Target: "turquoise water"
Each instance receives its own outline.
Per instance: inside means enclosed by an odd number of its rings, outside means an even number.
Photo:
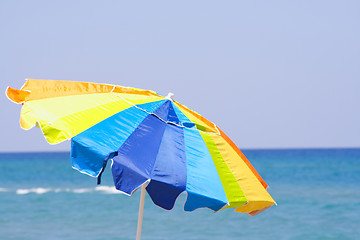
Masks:
[[[166,211],[154,205],[148,197],[146,198],[142,236],[142,239],[253,239],[300,239],[359,239],[360,233],[359,225],[360,221],[360,149],[322,149],[318,150],[249,150],[243,151],[269,185],[269,192],[279,204],[254,217],[243,214],[235,213],[230,209],[215,213],[207,209],[200,209],[190,213],[182,211],[185,195],[179,198],[173,211]],[[0,239],[48,240],[57,239],[135,239],[139,199],[139,192],[130,197],[120,194],[113,189],[111,174],[109,167],[104,173],[102,185],[96,186],[96,179],[80,173],[71,168],[69,153],[0,153]]]

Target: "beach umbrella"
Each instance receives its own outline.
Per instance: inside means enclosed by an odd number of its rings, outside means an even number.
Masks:
[[[141,196],[139,214],[137,239],[140,239],[145,192],[146,190],[155,205],[168,210],[172,209],[178,196],[183,192],[188,193],[183,210],[190,211],[205,207],[217,211],[228,208],[235,208],[236,212],[247,213],[254,215],[272,206],[275,202],[266,190],[267,185],[240,150],[219,127],[199,114],[174,100],[173,94],[163,97],[152,91],[114,85],[85,82],[28,79],[20,90],[8,87],[6,92],[9,99],[22,105],[20,124],[23,129],[29,129],[35,126],[40,127],[49,144],[55,144],[71,139],[71,158],[73,167],[81,172],[100,179],[108,161],[112,160],[111,168],[116,189],[130,196],[141,187]]]

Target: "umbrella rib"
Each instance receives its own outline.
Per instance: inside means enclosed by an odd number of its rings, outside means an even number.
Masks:
[[[152,115],[156,117],[160,120],[168,124],[170,124],[183,128],[193,129],[191,128],[189,128],[183,125],[178,124],[171,121],[167,121],[163,119],[157,115],[153,113],[146,111],[146,110],[139,107],[135,104],[127,100],[121,96],[117,94],[116,95],[113,91],[115,88],[110,92],[112,93],[116,96],[120,98],[124,101],[128,103],[138,109],[145,112],[146,113],[150,115]],[[217,135],[221,135],[221,134],[217,126],[213,123],[215,128],[218,131],[216,132],[207,132],[209,133],[215,134]],[[196,129],[201,132],[206,132],[200,129]]]

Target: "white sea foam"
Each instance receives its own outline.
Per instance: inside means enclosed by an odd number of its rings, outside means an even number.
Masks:
[[[32,193],[39,194],[43,194],[51,192],[57,193],[66,192],[78,194],[90,193],[111,194],[117,194],[122,193],[119,191],[115,189],[117,188],[110,186],[98,186],[94,188],[72,188],[74,189],[68,188],[40,188],[42,187],[36,188],[22,189],[18,189],[14,192],[19,195],[23,195]],[[9,192],[9,190],[4,188],[0,188],[0,192]]]
[[[64,191],[62,190],[64,189],[56,188],[58,189],[54,189],[55,194],[56,193]]]
[[[78,189],[72,189],[72,192],[75,193],[86,193],[91,192],[94,190],[92,189],[84,188],[80,188]]]
[[[122,193],[115,188],[116,187],[110,186],[97,186],[95,189],[96,191],[108,194],[117,194]]]
[[[49,188],[32,188],[30,189],[20,189],[16,190],[16,194],[22,195],[31,193],[42,194],[46,193],[52,190]]]
[[[10,191],[8,189],[4,188],[0,188],[0,192],[5,192]]]

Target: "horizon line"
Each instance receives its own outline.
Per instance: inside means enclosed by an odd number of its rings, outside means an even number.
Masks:
[[[275,150],[273,151],[284,150],[351,150],[360,149],[360,147],[288,147],[290,148],[284,147],[285,148],[280,147],[278,148],[242,148],[239,150],[244,151],[251,151],[255,150],[260,151],[270,151]],[[70,151],[64,150],[65,151],[60,150],[52,151],[44,150],[46,151],[40,151],[37,150],[33,151],[0,151],[0,154],[5,154],[20,153],[18,154],[27,153],[70,153]]]

